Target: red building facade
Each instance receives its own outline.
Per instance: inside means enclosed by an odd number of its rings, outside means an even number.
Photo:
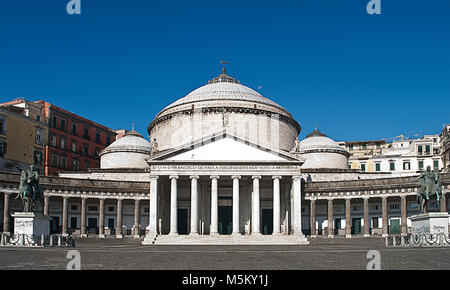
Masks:
[[[116,140],[116,132],[113,130],[46,102],[42,101],[37,101],[44,104],[44,113],[49,121],[49,137],[45,152],[45,163],[44,167],[45,175],[54,175],[60,171],[84,171],[90,168],[100,168],[99,152]]]

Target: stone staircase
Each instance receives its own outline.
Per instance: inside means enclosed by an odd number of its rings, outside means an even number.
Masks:
[[[145,238],[143,244],[148,245],[152,244],[157,245],[309,245],[309,241],[304,236],[286,235],[278,235],[274,236],[270,235],[260,235],[256,236],[246,235],[194,235],[160,235],[153,237]]]

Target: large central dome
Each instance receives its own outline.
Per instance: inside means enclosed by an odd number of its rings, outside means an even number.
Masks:
[[[225,130],[234,135],[265,147],[288,151],[292,148],[294,140],[300,132],[300,126],[286,109],[252,89],[243,85],[236,79],[226,74],[224,69],[221,74],[210,81],[205,85],[192,91],[187,95],[164,108],[149,125],[147,129],[152,142],[156,141],[159,151],[170,149],[195,140],[221,132]]]
[[[176,106],[204,101],[219,100],[234,100],[245,101],[269,105],[284,111],[289,114],[284,108],[271,100],[262,96],[261,94],[250,88],[241,84],[240,82],[224,73],[210,81],[205,85],[196,89],[184,97],[174,102],[162,110],[160,114],[165,111]]]

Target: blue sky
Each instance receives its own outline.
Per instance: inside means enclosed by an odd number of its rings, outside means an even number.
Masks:
[[[110,0],[82,0],[82,15],[67,15],[65,8],[68,0],[0,0],[0,102],[20,97],[30,100],[42,99],[112,128],[129,128],[135,122],[137,131],[147,137],[146,126],[162,108],[200,86],[220,73],[220,59],[228,60],[227,72],[245,84],[285,107],[303,127],[299,138],[304,138],[318,124],[319,129],[336,140],[365,140],[387,138],[403,134],[424,134],[439,133],[444,123],[450,123],[450,0],[381,0],[382,15],[368,15],[365,8],[369,0],[224,1]]]

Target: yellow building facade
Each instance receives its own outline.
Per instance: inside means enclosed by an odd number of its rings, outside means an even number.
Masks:
[[[32,165],[39,169],[43,168],[45,152],[45,148],[48,138],[48,122],[40,113],[39,108],[33,107],[34,108],[16,107],[13,105],[0,106],[0,170],[16,172],[23,168]]]

